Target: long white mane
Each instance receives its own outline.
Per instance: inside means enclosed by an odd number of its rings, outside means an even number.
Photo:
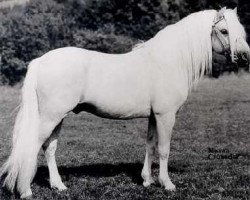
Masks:
[[[228,9],[227,9],[224,14],[227,24],[228,28],[230,32],[229,37],[230,42],[230,46],[232,61],[234,62],[235,60],[234,53],[237,52],[237,43],[242,43],[241,45],[243,45],[242,40],[241,42],[240,40],[243,38],[245,41],[246,39],[246,33],[243,26],[239,23],[239,19],[234,15],[236,14],[234,10]]]
[[[207,10],[191,14],[175,24],[168,26],[159,32],[155,37],[144,43],[136,47],[135,50],[143,48],[149,48],[153,56],[158,58],[154,60],[161,60],[159,64],[165,67],[179,67],[183,71],[188,83],[189,89],[201,79],[205,72],[211,72],[212,66],[212,51],[211,36],[213,21],[216,14],[216,10]],[[160,56],[164,58],[163,60],[159,58]]]

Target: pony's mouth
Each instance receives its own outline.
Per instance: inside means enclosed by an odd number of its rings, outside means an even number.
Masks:
[[[213,64],[211,77],[217,78],[225,73],[231,73],[245,72],[249,72],[250,57],[250,53],[246,51],[242,52],[241,50],[241,52],[237,52],[234,56],[234,61],[232,61],[230,52],[224,53],[225,54],[221,54],[214,52],[213,55]]]
[[[242,53],[237,53],[235,56],[235,58],[237,65],[239,69],[243,69],[245,71],[249,71],[250,57],[250,52],[240,52]]]

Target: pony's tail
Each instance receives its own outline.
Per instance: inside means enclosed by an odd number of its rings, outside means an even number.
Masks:
[[[40,149],[38,134],[39,122],[38,102],[36,90],[37,80],[37,70],[38,60],[33,60],[30,64],[27,73],[23,86],[22,91],[22,100],[19,112],[18,112],[15,123],[13,133],[13,141],[11,154],[6,162],[0,170],[0,178],[3,174],[5,178],[4,182],[4,186],[12,192],[16,186],[21,195],[25,193],[30,190],[30,184],[34,176],[36,171],[37,155]]]

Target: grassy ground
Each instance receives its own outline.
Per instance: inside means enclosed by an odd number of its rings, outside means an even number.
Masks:
[[[30,1],[31,0],[0,0],[0,9],[5,8],[13,8],[13,7],[18,5],[22,5]]]
[[[250,76],[229,76],[214,80],[204,80],[189,98],[178,114],[171,145],[171,152],[169,165],[170,175],[177,188],[176,192],[167,192],[157,183],[148,188],[143,187],[140,175],[145,151],[144,140],[147,129],[147,120],[143,119],[124,121],[101,119],[86,113],[82,113],[78,115],[71,114],[65,119],[57,153],[57,160],[62,178],[69,189],[64,192],[58,192],[49,188],[48,173],[42,151],[39,157],[39,165],[37,174],[32,185],[34,199],[158,199],[192,199],[196,200],[201,199],[227,200],[244,199],[250,199],[250,139],[249,135],[250,125]],[[0,87],[0,166],[9,155],[11,143],[10,138],[14,117],[13,110],[18,104],[20,89],[14,88]],[[0,199],[16,199],[18,195],[11,195],[0,189]],[[153,176],[157,177],[159,172],[156,158],[153,167]],[[223,153],[210,153],[208,148],[218,151],[223,151]]]

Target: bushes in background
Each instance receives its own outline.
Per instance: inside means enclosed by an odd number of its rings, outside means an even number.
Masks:
[[[139,40],[146,40],[152,37],[157,32],[164,27],[179,20],[191,12],[213,6],[219,6],[215,1],[201,0],[197,1],[189,0],[129,0],[125,1],[119,0],[32,0],[25,7],[15,7],[10,10],[0,10],[0,82],[4,84],[8,84],[12,85],[20,81],[24,77],[28,63],[33,59],[53,49],[66,46],[75,46],[110,53],[120,53],[129,51]],[[236,2],[236,0],[226,1],[227,2]]]

